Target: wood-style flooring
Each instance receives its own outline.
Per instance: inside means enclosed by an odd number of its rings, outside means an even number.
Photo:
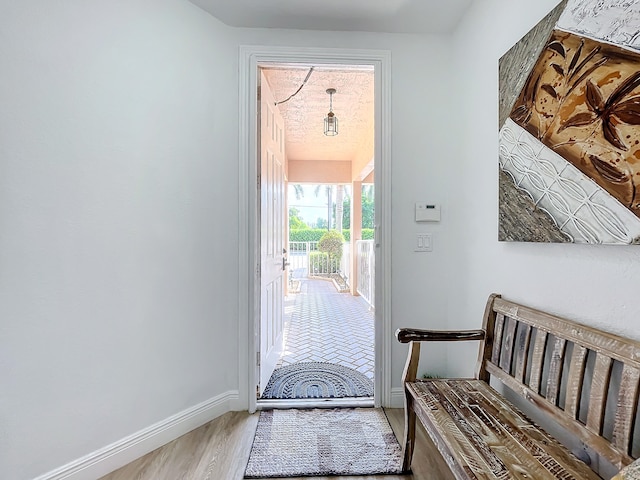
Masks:
[[[99,480],[241,480],[248,460],[258,419],[258,414],[250,415],[246,412],[230,412],[154,451],[104,477]],[[371,480],[375,479],[396,480],[453,480],[453,476],[447,469],[444,461],[418,422],[417,437],[412,469],[413,473],[409,475],[356,476],[344,477],[353,480]],[[387,415],[396,435],[400,440],[403,428],[403,409],[387,409]],[[298,477],[298,480],[305,478],[312,478],[316,480],[331,480],[337,477]]]

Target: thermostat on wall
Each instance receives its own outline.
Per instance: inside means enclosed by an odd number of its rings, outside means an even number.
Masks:
[[[417,202],[415,205],[415,222],[440,222],[440,204],[433,204],[422,202]]]

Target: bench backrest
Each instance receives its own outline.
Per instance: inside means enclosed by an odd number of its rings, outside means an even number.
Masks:
[[[490,376],[499,380],[512,390],[548,414],[556,421],[613,464],[620,468],[632,462],[639,454],[633,450],[640,448],[634,441],[640,379],[640,342],[621,337],[505,300],[493,294],[487,303],[483,328],[487,332],[486,341],[481,344],[477,373],[478,377],[488,381]]]

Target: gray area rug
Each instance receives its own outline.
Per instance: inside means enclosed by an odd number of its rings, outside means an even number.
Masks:
[[[286,366],[275,370],[268,383],[261,398],[266,399],[332,398],[359,397],[373,396],[373,382],[363,374],[353,369],[340,365],[322,362],[304,362]]]
[[[383,410],[374,408],[344,408],[340,409],[275,410],[261,412],[248,464],[245,473],[245,478],[269,478],[308,476],[401,474],[402,451]]]

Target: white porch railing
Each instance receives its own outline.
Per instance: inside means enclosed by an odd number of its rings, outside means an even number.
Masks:
[[[334,260],[329,259],[328,254],[318,251],[317,246],[318,242],[289,242],[289,248],[288,257],[289,267],[294,277],[299,278],[311,275],[324,275],[332,273],[340,273],[348,282],[348,278],[350,271],[351,256],[349,243],[343,243],[343,254],[339,263]]]
[[[317,246],[318,242],[289,242],[288,260],[292,278],[299,278],[316,275],[322,275],[339,272],[349,285],[350,281],[351,265],[353,257],[349,242],[345,242],[343,246],[343,254],[339,265],[329,260],[328,255],[318,251]],[[357,264],[358,277],[357,286],[357,291],[372,308],[375,303],[375,250],[373,240],[356,241],[355,260]]]
[[[311,252],[317,251],[317,242],[302,242],[297,241],[293,242],[289,242],[289,248],[288,257],[289,267],[295,277],[299,278],[307,276],[309,272],[309,257]]]
[[[358,276],[357,287],[357,291],[373,308],[375,304],[375,249],[373,240],[361,240],[356,242],[356,256]]]
[[[345,242],[343,245],[343,252],[341,261],[340,266],[340,272],[343,277],[348,285],[351,285],[350,281],[351,271],[351,246],[350,242]]]

